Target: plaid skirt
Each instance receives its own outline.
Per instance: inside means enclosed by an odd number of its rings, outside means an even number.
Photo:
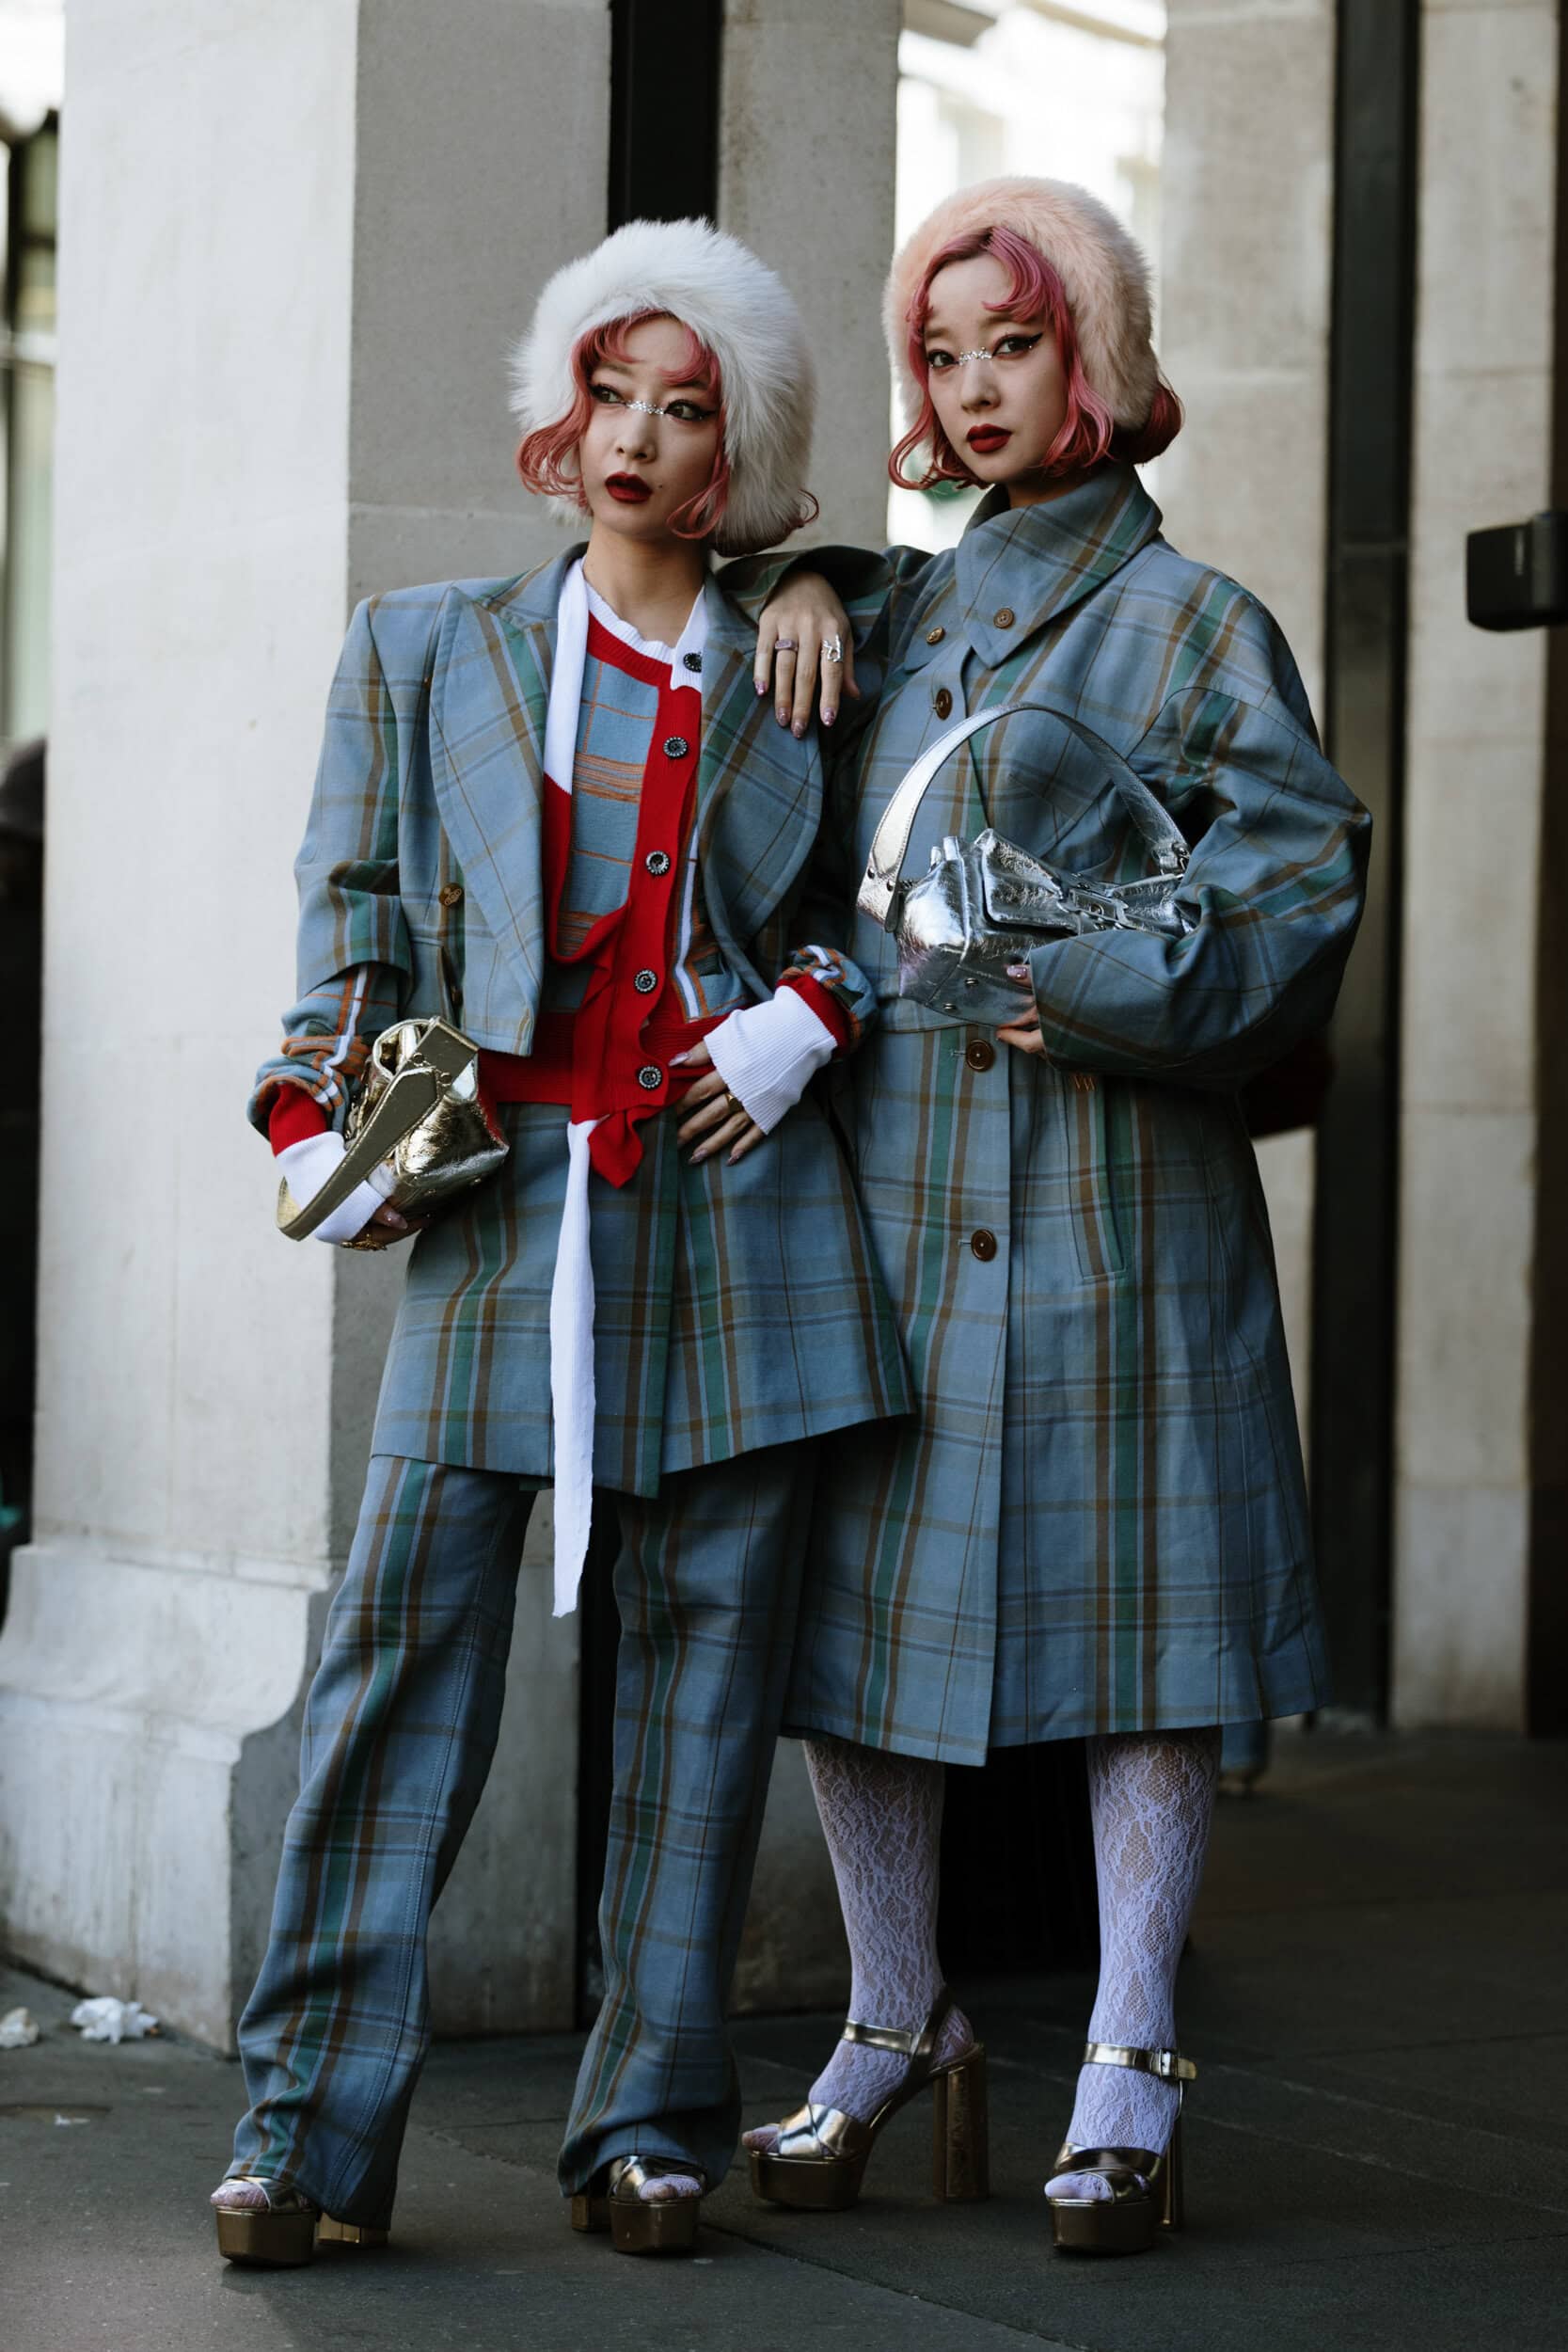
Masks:
[[[825,1446],[785,1727],[958,1762],[980,1762],[992,1745],[1257,1719],[1321,1705],[1327,1685],[1299,1444],[1266,1212],[1252,1149],[1234,1098],[1112,1076],[1085,1080],[905,1005],[890,1004],[846,1080],[845,1107],[862,1195],[918,1398],[915,1416]]]

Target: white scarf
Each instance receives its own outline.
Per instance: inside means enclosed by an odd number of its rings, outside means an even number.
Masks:
[[[566,1191],[550,1296],[550,1366],[554,1470],[554,1616],[574,1611],[590,1534],[595,1416],[594,1359],[594,1293],[591,1248],[589,1138],[599,1120],[569,1121]],[[706,635],[705,599],[700,592],[677,645],[673,650],[642,640],[587,586],[580,559],[565,575],[557,609],[555,650],[545,732],[545,775],[569,796],[572,792],[591,600],[601,622],[637,650],[671,665],[673,684],[700,684],[700,674],[685,667],[685,655],[701,653]]]

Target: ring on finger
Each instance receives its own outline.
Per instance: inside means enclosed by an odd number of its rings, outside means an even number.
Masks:
[[[843,659],[842,637],[835,632],[824,641],[821,652],[821,659],[824,663],[841,665]]]
[[[798,651],[798,641],[784,639],[776,639],[774,643],[774,652],[779,653],[793,653]]]

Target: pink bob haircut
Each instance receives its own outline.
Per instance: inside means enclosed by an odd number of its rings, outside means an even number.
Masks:
[[[585,512],[588,506],[575,455],[594,410],[589,383],[594,370],[608,359],[626,363],[626,338],[638,325],[671,314],[650,309],[603,325],[583,333],[572,347],[571,367],[577,389],[573,405],[564,416],[526,435],[516,453],[517,472],[530,491],[570,499]],[[671,528],[680,536],[701,541],[715,532],[723,516],[730,479],[721,373],[715,354],[689,326],[677,320],[685,340],[677,382],[718,406],[719,441],[712,472],[704,489],[671,515]]]
[[[1000,224],[954,238],[935,254],[924,271],[905,315],[908,365],[924,396],[913,426],[894,447],[887,470],[898,487],[925,489],[945,481],[976,484],[980,481],[950,444],[938,421],[930,393],[924,342],[934,278],[948,264],[990,254],[1007,269],[1011,280],[1006,297],[992,314],[1017,322],[1043,321],[1055,339],[1068,386],[1064,422],[1047,453],[1044,470],[1049,478],[1083,472],[1106,459],[1142,464],[1159,455],[1174,440],[1183,420],[1180,401],[1165,384],[1158,384],[1148,418],[1136,430],[1116,426],[1108,404],[1091,388],[1084,369],[1074,322],[1061,277],[1037,247],[1014,230]],[[932,453],[924,476],[913,482],[903,473],[904,462],[927,440]]]

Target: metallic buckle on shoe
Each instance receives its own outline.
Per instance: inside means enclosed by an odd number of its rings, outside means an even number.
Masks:
[[[1195,2079],[1196,2074],[1196,2067],[1174,2049],[1150,2052],[1148,2071],[1153,2076],[1166,2083],[1178,2083]]]

